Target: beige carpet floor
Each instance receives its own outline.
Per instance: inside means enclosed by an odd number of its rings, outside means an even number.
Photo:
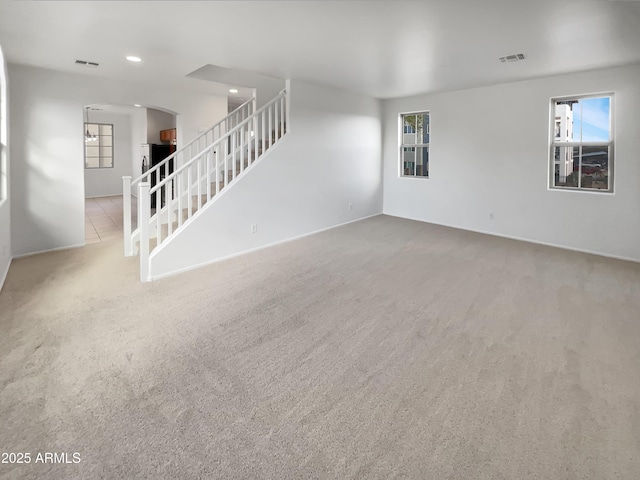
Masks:
[[[2,452],[30,452],[31,464],[0,464],[0,479],[402,479],[640,479],[640,265],[384,216],[380,216],[150,284],[138,283],[136,259],[122,257],[120,243],[114,241],[14,260],[0,299],[0,445]],[[34,463],[37,453],[79,453],[79,464]]]

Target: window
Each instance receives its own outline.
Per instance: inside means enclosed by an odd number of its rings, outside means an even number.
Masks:
[[[400,160],[400,175],[406,177],[417,177],[428,178],[429,170],[429,148],[430,126],[430,117],[429,112],[401,114],[401,127],[402,131],[401,135]]]
[[[552,126],[553,130],[550,165],[550,188],[612,192],[613,188],[612,176],[613,170],[613,136],[612,111],[613,95],[584,96],[552,100]]]
[[[85,168],[89,169],[98,168],[113,168],[113,124],[85,123]]]

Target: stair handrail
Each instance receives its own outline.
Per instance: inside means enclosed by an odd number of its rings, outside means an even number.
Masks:
[[[254,117],[265,111],[272,105],[285,96],[286,92],[286,88],[279,92],[279,94],[262,107],[254,112],[251,116],[241,122],[226,133],[213,143],[197,154],[189,161],[173,171],[172,173],[164,177],[164,179],[158,182],[152,187],[149,190],[149,194],[152,194],[171,180],[184,170],[189,167],[205,154],[217,146],[221,144],[238,131],[245,125],[254,120]]]
[[[203,209],[209,206],[249,171],[274,145],[279,144],[280,139],[289,132],[289,90],[285,87],[280,93],[251,115],[226,132],[223,136],[201,151],[151,188],[149,182],[138,183],[138,213],[139,227],[135,234],[139,237],[140,277],[141,281],[151,281],[151,264],[157,251],[169,240],[173,238],[196,218]],[[155,194],[156,209],[152,216],[150,206]],[[155,245],[151,248],[150,241],[155,232]],[[229,169],[229,160],[232,161],[232,177]],[[177,222],[174,228],[174,214]],[[224,174],[220,181],[221,169]],[[163,232],[164,223],[168,228]],[[238,159],[240,163],[238,172]],[[192,203],[195,197],[196,203]]]
[[[221,120],[194,139],[177,150],[157,164],[146,171],[143,174],[131,181],[132,186],[141,181],[145,177],[149,176],[163,166],[173,159],[181,152],[189,148],[198,142],[204,137],[215,130],[216,128],[221,126],[225,122],[227,122],[242,109],[250,105],[255,105],[255,96],[245,102]],[[249,112],[247,117],[250,117],[254,112]]]
[[[123,218],[124,252],[125,256],[130,256],[134,254],[133,243],[132,219],[131,200],[132,187],[150,179],[152,174],[158,176],[157,172],[169,162],[199,143],[204,137],[206,142],[207,135],[211,134],[213,140],[215,137],[215,130],[218,129],[219,135],[222,138],[222,126],[228,127],[230,121],[245,109],[247,110],[246,114],[246,118],[250,117],[255,113],[256,100],[255,96],[245,102],[207,130],[188,143],[177,150],[157,164],[149,169],[133,180],[131,176],[123,176]]]
[[[134,239],[139,238],[140,274],[141,281],[151,281],[151,263],[163,246],[195,218],[199,218],[203,208],[207,208],[232,186],[289,132],[290,94],[287,83],[286,87],[262,107],[256,110],[254,102],[252,113],[222,134],[195,154],[189,150],[190,159],[160,180],[152,187],[149,180],[138,182],[138,229],[132,233],[129,226],[128,235],[125,221],[125,256],[135,255]],[[123,184],[130,187],[132,177],[123,177]],[[125,208],[130,208],[131,198],[124,198]],[[151,203],[155,194],[156,206],[152,216]],[[155,246],[151,247],[150,242],[155,234]]]

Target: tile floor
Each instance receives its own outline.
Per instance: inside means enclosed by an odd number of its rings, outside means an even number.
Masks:
[[[114,196],[85,199],[85,240],[87,244],[97,243],[118,238],[122,239],[123,231],[123,199],[122,195]],[[135,217],[137,206],[136,198],[132,196],[132,217]],[[132,228],[136,228],[136,223],[135,218],[132,218]]]

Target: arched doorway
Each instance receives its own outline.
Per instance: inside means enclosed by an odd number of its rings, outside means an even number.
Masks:
[[[123,207],[122,176],[130,176],[134,179],[141,175],[144,162],[149,162],[149,146],[173,144],[176,140],[168,140],[160,132],[173,129],[175,133],[176,114],[152,107],[141,106],[105,105],[86,105],[83,112],[84,120],[85,153],[84,157],[85,179],[85,243],[90,244],[122,239],[123,231]],[[137,224],[136,194],[132,191],[132,224],[134,229]]]

